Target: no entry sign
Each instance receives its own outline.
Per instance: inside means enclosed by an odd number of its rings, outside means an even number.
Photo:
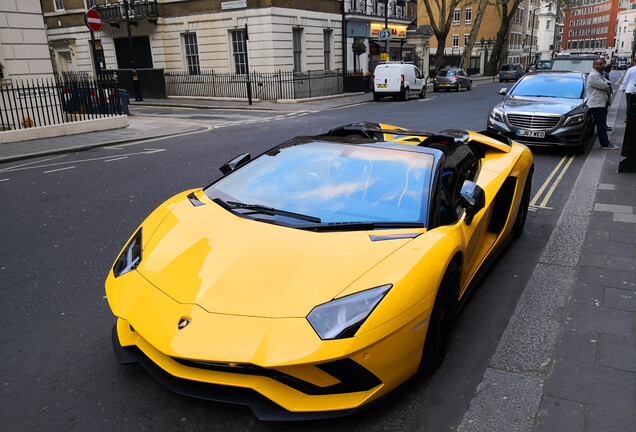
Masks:
[[[91,9],[86,12],[85,16],[85,20],[86,24],[90,30],[96,32],[101,30],[102,26],[102,22],[100,14],[94,9]]]

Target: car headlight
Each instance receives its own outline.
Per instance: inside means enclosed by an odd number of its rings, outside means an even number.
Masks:
[[[320,338],[324,340],[337,339],[352,337],[386,294],[391,289],[392,285],[388,284],[336,299],[318,306],[314,307],[307,317],[307,319]]]
[[[585,114],[576,114],[570,116],[565,120],[564,125],[565,126],[581,123],[585,118]]]
[[[116,278],[137,268],[142,258],[142,228],[137,232],[125,247],[113,266],[113,273]]]
[[[504,122],[504,114],[502,110],[495,108],[493,108],[490,113],[490,117],[495,120],[500,122]]]

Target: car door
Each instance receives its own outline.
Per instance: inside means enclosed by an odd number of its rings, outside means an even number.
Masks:
[[[419,69],[417,67],[413,66],[414,71],[415,75],[415,82],[414,87],[413,85],[415,91],[414,92],[415,94],[419,94],[422,88],[425,84],[425,80]]]
[[[462,279],[462,287],[466,278],[471,277],[490,249],[492,239],[487,234],[487,211],[483,210],[477,213],[470,224],[466,224],[463,217],[464,211],[461,196],[461,189],[465,180],[476,181],[480,166],[477,157],[467,145],[460,145],[451,152],[445,158],[441,180],[440,207],[440,225],[450,225],[455,233],[455,238],[459,238],[463,244],[464,252]]]

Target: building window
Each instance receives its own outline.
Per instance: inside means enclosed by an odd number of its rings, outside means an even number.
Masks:
[[[246,56],[247,54],[246,43],[243,30],[231,30],[232,40],[232,51],[234,59],[235,69],[235,74],[247,74],[247,65]]]
[[[465,24],[471,24],[472,22],[472,7],[470,7],[465,9]]]
[[[548,29],[548,31],[551,27],[551,20],[547,20],[546,23],[546,29]]]
[[[293,53],[293,60],[294,72],[302,72],[302,28],[292,28]]]
[[[468,42],[470,34],[464,34],[464,46],[465,48],[468,44]]]
[[[331,51],[332,31],[330,30],[323,30],[324,46],[323,50],[324,56],[324,70],[331,70]]]
[[[87,10],[94,6],[96,6],[96,0],[84,0],[85,7]]]
[[[459,25],[460,23],[461,8],[460,10],[459,8],[454,10],[453,21],[454,21],[453,24],[455,25]]]
[[[65,10],[64,4],[64,0],[53,0],[54,6],[55,11],[61,11]]]
[[[452,48],[458,48],[459,46],[459,35],[453,35],[452,38]]]
[[[195,33],[188,33],[183,35],[186,59],[187,68],[190,75],[200,75],[200,70],[199,56],[198,49],[197,38]]]

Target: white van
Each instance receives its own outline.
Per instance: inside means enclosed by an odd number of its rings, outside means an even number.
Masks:
[[[381,97],[392,96],[396,99],[407,100],[412,95],[417,95],[421,98],[424,98],[426,94],[426,79],[416,66],[412,64],[394,63],[381,63],[376,66],[373,77],[373,95],[375,101],[379,101]]]

